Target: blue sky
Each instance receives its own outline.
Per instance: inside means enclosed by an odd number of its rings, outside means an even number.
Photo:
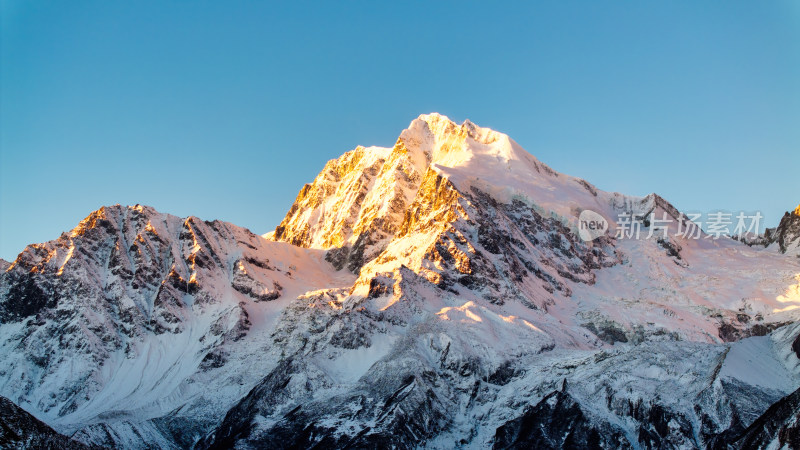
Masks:
[[[0,40],[0,257],[11,260],[26,244],[54,239],[101,205],[144,203],[175,215],[227,220],[261,233],[271,230],[285,214],[303,183],[310,182],[327,161],[360,144],[391,146],[402,129],[419,114],[435,111],[505,132],[555,170],[588,179],[602,189],[640,195],[656,191],[684,211],[761,211],[770,227],[800,200],[800,3],[787,0],[767,2],[598,2],[548,1],[501,5],[473,2],[404,2],[392,5],[369,2],[304,3],[300,2],[39,2],[2,0]]]

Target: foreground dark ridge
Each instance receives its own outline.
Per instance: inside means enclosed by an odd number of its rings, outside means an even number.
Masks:
[[[46,449],[87,449],[90,447],[60,434],[19,407],[4,397],[0,397],[0,448],[12,449],[17,448]]]

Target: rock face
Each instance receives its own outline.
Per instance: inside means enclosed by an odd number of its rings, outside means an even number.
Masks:
[[[412,190],[420,177],[399,146],[393,153],[386,149],[359,147],[336,160],[330,161],[312,184],[304,186],[286,217],[274,232],[274,239],[309,248],[339,248],[334,263],[338,268],[345,267],[355,272],[366,261],[375,256],[375,252],[391,238],[395,232],[393,216],[402,216],[407,206],[407,190]]]
[[[594,422],[587,418],[580,406],[570,395],[558,390],[548,395],[535,405],[527,407],[521,416],[499,427],[495,434],[494,449],[527,449],[531,448],[544,449],[579,448],[595,449],[612,448],[632,448],[623,431],[608,424]]]
[[[767,242],[776,244],[782,253],[793,254],[800,257],[800,204],[794,211],[785,213],[779,224],[776,228],[766,230],[766,238]]]
[[[432,114],[415,119],[392,148],[360,147],[328,163],[312,184],[304,186],[280,226],[263,238],[228,223],[176,218],[142,206],[102,208],[56,241],[29,246],[0,276],[0,352],[8,368],[0,368],[0,392],[82,443],[122,447],[199,448],[420,447],[443,448],[593,447],[602,448],[692,448],[725,446],[739,438],[771,405],[800,387],[800,359],[797,355],[800,260],[772,248],[750,247],[730,239],[688,238],[677,232],[691,224],[672,205],[654,193],[640,198],[601,191],[585,181],[553,171],[502,133]],[[588,242],[581,239],[579,216],[588,209],[612,231]],[[627,235],[612,232],[631,218]]]
[[[74,450],[89,449],[85,445],[60,434],[22,409],[6,398],[0,396],[0,447],[7,449],[41,448],[54,449]]]
[[[749,426],[741,435],[736,437],[733,443],[736,448],[756,449],[779,448],[800,448],[800,390],[797,390],[774,404],[760,417]]]

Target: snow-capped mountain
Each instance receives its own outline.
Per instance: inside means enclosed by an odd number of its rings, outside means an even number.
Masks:
[[[0,371],[0,392],[58,430],[88,444],[196,448],[261,447],[374,447],[486,448],[587,446],[599,448],[710,447],[740,444],[771,406],[800,387],[800,259],[795,258],[800,212],[787,216],[767,239],[778,244],[764,248],[699,233],[699,238],[678,233],[692,223],[656,193],[641,198],[605,192],[583,180],[555,172],[502,133],[430,113],[413,121],[392,148],[359,147],[328,163],[314,181],[304,187],[279,227],[262,237],[228,223],[176,218],[142,206],[102,208],[55,241],[29,246],[0,276],[0,352],[7,363]],[[579,216],[589,211],[613,228],[636,225],[640,239],[605,233],[590,241],[581,239]]]
[[[116,205],[95,211],[68,234],[48,243],[28,246],[2,276],[0,314],[2,339],[0,350],[5,365],[0,371],[0,390],[10,399],[63,432],[92,443],[134,445],[142,440],[161,446],[190,444],[215,424],[231,404],[245,394],[270,367],[270,359],[253,356],[281,351],[270,345],[270,333],[287,301],[310,290],[352,283],[350,274],[339,275],[323,260],[323,253],[268,241],[244,229],[222,222],[204,222],[196,218],[180,219],[143,206],[123,207]]]

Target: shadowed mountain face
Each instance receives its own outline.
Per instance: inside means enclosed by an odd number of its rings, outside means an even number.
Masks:
[[[0,447],[7,449],[42,448],[53,449],[73,449],[77,450],[90,448],[85,445],[60,434],[22,409],[6,398],[0,396]]]
[[[745,430],[731,440],[736,447],[752,449],[783,448],[800,448],[800,390],[797,390],[774,404]]]
[[[611,448],[632,448],[631,444],[621,430],[606,423],[594,423],[585,416],[577,402],[564,392],[558,391],[548,395],[535,405],[527,407],[521,416],[497,428],[493,448],[500,449],[510,449],[514,448],[525,449],[534,448],[541,449],[580,448],[594,449]]]
[[[601,191],[588,182],[553,171],[501,133],[433,114],[414,120],[392,148],[359,147],[328,163],[313,182],[305,186],[278,228],[262,237],[228,223],[176,218],[144,206],[102,208],[55,241],[30,246],[0,274],[0,352],[7,366],[0,370],[0,393],[85,444],[168,448],[451,447],[476,448],[497,447],[695,448],[721,446],[740,438],[773,404],[800,387],[800,360],[797,355],[800,262],[787,246],[751,247],[727,238],[680,236],[687,219],[659,195],[635,197]],[[610,231],[588,242],[580,238],[578,217],[587,209],[608,223]],[[613,235],[622,217],[632,217],[641,233],[638,239]],[[794,226],[785,218],[776,234],[790,244]],[[663,218],[667,224],[657,228],[651,217]]]
[[[800,448],[800,389],[788,395],[768,408],[766,412],[743,431],[731,437],[730,441],[734,447],[739,448],[757,449],[780,448]]]

